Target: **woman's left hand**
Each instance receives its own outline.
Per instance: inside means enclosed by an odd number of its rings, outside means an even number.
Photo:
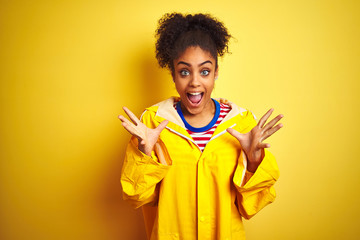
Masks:
[[[227,131],[239,141],[241,145],[242,149],[245,153],[247,157],[247,170],[250,172],[255,172],[257,168],[260,164],[264,156],[264,148],[269,148],[270,144],[262,142],[283,127],[281,123],[275,126],[275,124],[283,117],[282,113],[273,119],[265,125],[266,122],[272,113],[274,109],[270,109],[259,121],[258,123],[250,132],[243,134],[231,128],[228,128]]]

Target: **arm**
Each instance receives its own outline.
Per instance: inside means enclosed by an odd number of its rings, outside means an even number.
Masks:
[[[266,139],[281,128],[282,124],[275,125],[283,116],[279,115],[265,125],[265,123],[274,109],[270,109],[257,123],[251,114],[247,114],[245,122],[247,126],[240,132],[247,132],[245,133],[241,133],[233,129],[228,129],[228,132],[236,138],[241,145],[241,153],[238,161],[238,165],[234,173],[233,182],[238,191],[237,196],[237,203],[239,211],[244,218],[249,219],[268,204],[274,201],[275,197],[275,191],[273,186],[279,175],[279,171],[274,157],[266,148],[270,148],[270,144],[261,142]]]
[[[123,108],[132,121],[131,122],[123,116],[119,116],[125,129],[133,135],[127,147],[124,163],[121,176],[121,182],[123,189],[123,196],[125,200],[129,200],[134,207],[137,208],[148,203],[157,201],[158,193],[157,184],[163,179],[170,167],[168,166],[169,158],[165,147],[159,139],[161,131],[165,128],[167,121],[162,122],[157,126],[155,126],[150,113],[146,112],[141,122],[129,109]]]
[[[239,160],[238,165],[234,173],[233,182],[238,192],[237,193],[236,200],[239,212],[244,218],[249,219],[262,209],[264,207],[275,200],[275,190],[273,186],[276,181],[279,177],[279,171],[274,156],[267,150],[265,150],[264,158],[258,167],[254,174],[246,170],[246,156],[242,150]]]
[[[156,156],[153,151],[151,157],[145,154],[138,149],[135,137],[132,137],[127,147],[123,166],[121,176],[121,183],[123,190],[123,198],[128,201],[136,208],[148,203],[156,203],[158,199],[158,191],[157,186],[159,182],[163,179],[170,168],[170,166],[159,163]]]

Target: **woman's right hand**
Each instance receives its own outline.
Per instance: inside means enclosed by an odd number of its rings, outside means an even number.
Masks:
[[[159,126],[154,129],[149,128],[138,119],[128,108],[124,107],[122,108],[131,120],[132,121],[131,123],[128,119],[121,115],[119,115],[119,119],[122,121],[122,125],[127,131],[138,139],[138,149],[148,156],[151,156],[151,151],[153,150],[156,143],[162,131],[166,126],[168,124],[168,120],[165,120],[159,124]]]

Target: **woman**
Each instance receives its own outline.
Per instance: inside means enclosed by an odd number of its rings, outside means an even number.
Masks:
[[[277,123],[283,116],[279,115],[265,124],[274,109],[270,109],[257,123],[251,112],[223,99],[216,100],[211,98],[214,83],[218,76],[218,63],[217,58],[227,52],[230,35],[222,23],[210,16],[202,14],[188,15],[174,13],[165,15],[160,21],[157,31],[156,56],[161,67],[168,68],[180,97],[173,97],[146,109],[139,120],[129,109],[123,107],[131,122],[123,116],[119,116],[125,129],[133,135],[127,148],[121,179],[125,199],[129,201],[137,208],[142,206],[149,239],[246,239],[241,218],[249,219],[276,197],[273,185],[280,175],[274,158],[267,149],[271,145],[262,142],[283,126]]]

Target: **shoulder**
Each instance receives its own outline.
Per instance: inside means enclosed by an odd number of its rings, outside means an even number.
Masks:
[[[141,121],[150,121],[156,118],[159,121],[166,119],[173,121],[178,120],[177,118],[176,120],[177,113],[175,109],[174,104],[180,100],[180,98],[178,97],[171,97],[163,101],[157,103],[149,107],[147,107],[140,117]]]
[[[251,110],[241,107],[225,98],[218,98],[220,99],[216,99],[220,104],[223,108],[229,109],[230,107],[230,111],[228,112],[225,120],[229,120],[232,119],[236,122],[238,130],[245,131],[252,128],[253,126],[257,124],[257,119]]]
[[[250,116],[256,119],[255,115],[249,110],[245,108],[239,106],[235,103],[227,99],[223,98],[218,98],[214,100],[216,100],[219,102],[221,107],[225,109],[229,109],[230,113],[232,116],[239,115],[243,118],[244,117],[248,117]]]

